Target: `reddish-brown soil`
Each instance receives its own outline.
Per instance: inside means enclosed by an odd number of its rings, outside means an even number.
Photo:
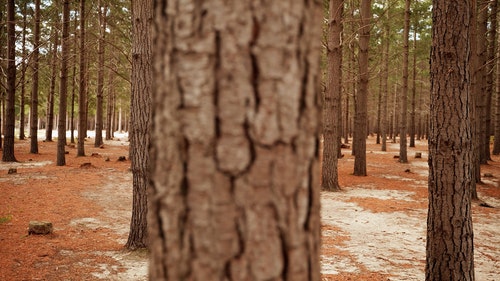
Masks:
[[[128,142],[122,141],[107,142],[103,148],[94,148],[90,139],[86,145],[86,157],[76,157],[76,148],[68,147],[66,157],[67,165],[62,167],[55,166],[56,142],[39,142],[39,154],[29,154],[29,140],[16,141],[16,157],[19,163],[0,163],[0,280],[146,280],[143,273],[134,274],[134,263],[143,267],[148,257],[144,251],[131,253],[123,249],[127,236],[130,211],[131,186],[130,161],[117,161],[119,156],[128,156]],[[378,153],[379,147],[371,138],[368,147],[368,177],[352,176],[353,160],[349,150],[342,151],[345,155],[339,162],[339,181],[344,190],[337,194],[344,195],[360,187],[376,190],[387,190],[391,192],[410,192],[411,197],[401,201],[380,197],[346,197],[345,203],[355,204],[357,208],[375,213],[410,213],[416,211],[426,212],[427,188],[417,188],[414,182],[426,182],[425,165],[411,166],[399,163],[393,156],[398,154],[394,147],[387,153]],[[335,223],[324,221],[322,227],[322,259],[344,260],[356,266],[356,270],[324,273],[321,280],[420,280],[423,278],[398,279],[397,275],[386,271],[369,269],[351,250],[346,248],[353,239],[352,234]],[[488,177],[483,184],[478,185],[479,195],[497,200],[489,203],[495,205],[500,199],[499,179],[500,175],[500,158],[495,156],[490,164],[482,167],[483,173],[490,173],[494,177]],[[50,221],[54,226],[54,233],[49,235],[28,235],[28,223],[35,220]],[[420,141],[416,148],[409,151],[409,159],[413,162],[420,161],[425,164],[426,145]],[[480,207],[477,201],[473,207],[474,214],[494,218],[498,217],[500,205],[493,208]],[[499,265],[499,246],[476,238],[475,244],[489,248],[495,255],[490,255],[492,262]],[[417,267],[423,270],[425,257],[419,256],[400,267]],[[424,152],[424,159],[412,159],[415,151]],[[325,200],[335,199],[337,193],[323,193]],[[17,168],[17,174],[7,174],[8,168]],[[322,208],[323,216],[335,211]],[[89,167],[81,167],[85,163],[91,163]],[[493,274],[499,269],[492,268]],[[486,235],[495,236],[488,231]],[[425,216],[418,214],[424,221]],[[500,232],[497,227],[496,235]],[[480,224],[481,220],[474,222]],[[132,275],[125,273],[131,271]]]

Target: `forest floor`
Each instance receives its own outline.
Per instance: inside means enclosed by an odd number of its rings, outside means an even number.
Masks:
[[[29,154],[30,140],[16,141],[16,155],[18,163],[0,163],[0,280],[147,280],[147,251],[130,252],[124,249],[129,227],[132,195],[130,161],[119,162],[117,157],[128,156],[128,141],[123,138],[105,142],[104,148],[94,148],[92,138],[86,144],[86,157],[76,157],[76,148],[68,147],[67,166],[56,167],[56,142],[39,142],[39,154]],[[354,160],[349,149],[343,149],[344,157],[339,160],[339,178],[342,192],[322,192],[322,280],[385,280],[424,280],[427,197],[427,152],[426,141],[417,141],[416,148],[408,148],[409,164],[401,164],[393,157],[398,154],[399,144],[388,143],[388,152],[382,152],[370,137],[367,147],[368,177],[357,177],[352,175]],[[473,203],[476,280],[487,281],[500,280],[500,157],[493,156],[493,161],[482,167],[482,174],[489,174],[478,187],[479,198],[494,208],[480,206],[478,201]],[[49,235],[28,235],[28,223],[35,220],[51,221],[55,231]],[[422,152],[422,159],[414,158],[415,152]],[[18,173],[8,174],[9,168],[16,168]],[[91,166],[81,167],[83,163],[91,163]]]

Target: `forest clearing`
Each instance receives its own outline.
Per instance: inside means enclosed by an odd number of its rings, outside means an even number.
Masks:
[[[103,148],[92,147],[93,139],[86,139],[87,157],[75,157],[77,148],[67,147],[67,165],[61,168],[55,165],[56,142],[40,142],[40,154],[29,154],[29,140],[16,141],[16,153],[19,163],[0,163],[0,280],[147,280],[147,252],[143,250],[132,252],[124,249],[130,222],[132,195],[132,175],[129,161],[117,161],[120,156],[128,156],[128,142],[125,137],[106,142]],[[425,245],[427,202],[427,149],[425,140],[417,141],[415,148],[409,148],[409,164],[401,164],[393,157],[398,154],[399,144],[388,143],[388,152],[382,152],[372,136],[367,142],[368,177],[352,176],[353,158],[349,149],[342,149],[344,157],[339,160],[339,181],[342,192],[321,192],[322,231],[322,248],[321,252],[322,280],[423,280],[425,263]],[[493,155],[490,164],[482,166],[482,173],[488,175],[478,187],[479,197],[494,208],[480,206],[478,202],[473,202],[473,209],[476,276],[477,280],[491,281],[500,280],[500,187],[500,157]],[[28,235],[28,223],[34,220],[53,222],[54,232],[48,235]],[[422,159],[414,159],[415,152],[422,152]],[[18,173],[8,174],[10,168],[16,168]]]

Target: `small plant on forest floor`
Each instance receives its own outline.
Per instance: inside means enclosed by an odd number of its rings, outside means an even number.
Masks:
[[[9,215],[0,215],[0,224],[2,224],[10,222],[12,219],[12,215],[8,214]]]

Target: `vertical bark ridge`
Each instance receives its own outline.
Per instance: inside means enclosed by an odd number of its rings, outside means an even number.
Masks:
[[[200,4],[195,1],[188,1],[182,5],[170,2],[156,12],[156,43],[164,49],[157,49],[154,69],[161,74],[155,81],[153,145],[151,152],[153,159],[151,204],[153,212],[159,213],[161,220],[152,218],[152,264],[162,264],[151,272],[151,279],[163,280],[304,280],[311,276],[320,276],[312,270],[318,270],[319,219],[309,219],[310,215],[319,215],[319,194],[312,185],[313,162],[316,156],[317,104],[315,95],[318,76],[319,25],[313,25],[313,21],[321,20],[320,7],[317,2],[305,1],[311,6],[306,8],[302,2],[288,1],[275,1],[266,3],[233,2],[229,4],[214,0]],[[302,21],[309,26],[317,26],[317,30],[305,30]],[[167,146],[156,145],[165,141]],[[313,16],[308,9],[315,10]],[[276,19],[281,23],[274,25]]]

